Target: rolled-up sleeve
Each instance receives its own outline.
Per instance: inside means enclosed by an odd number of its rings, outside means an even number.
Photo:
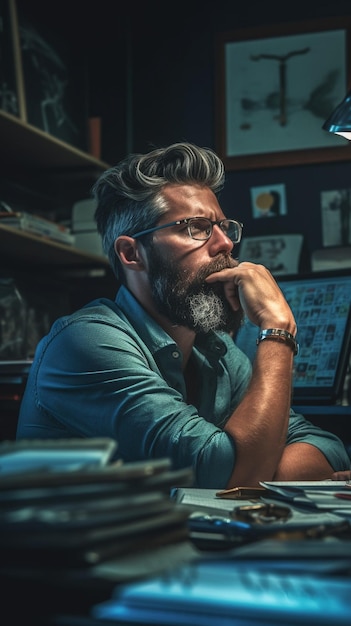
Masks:
[[[300,414],[291,409],[287,438],[287,445],[299,442],[309,443],[319,449],[324,455],[335,471],[341,471],[350,468],[350,459],[343,443],[334,433],[323,429],[313,424]]]

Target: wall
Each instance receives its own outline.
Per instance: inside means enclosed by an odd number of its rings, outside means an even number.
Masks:
[[[315,1],[287,3],[252,1],[240,4],[224,0],[208,3],[199,0],[173,3],[151,2],[122,3],[111,0],[100,0],[98,7],[88,5],[81,0],[62,0],[59,11],[52,11],[51,4],[40,0],[31,0],[32,18],[40,21],[71,43],[72,55],[84,52],[89,77],[88,102],[90,114],[102,117],[102,158],[113,165],[131,151],[146,151],[153,147],[184,140],[216,148],[216,38],[219,33],[248,27],[283,24],[321,18],[351,15],[351,6],[349,0],[319,3]],[[220,199],[227,215],[244,221],[245,236],[273,233],[290,233],[303,232],[305,239],[303,269],[309,269],[310,253],[322,246],[320,207],[320,191],[348,187],[351,179],[351,146],[347,160],[341,162],[233,171],[228,171],[226,187]],[[251,212],[250,187],[284,183],[286,187],[288,214],[270,221],[253,219]]]
[[[163,145],[175,141],[186,140],[216,148],[216,72],[215,51],[216,37],[219,33],[241,28],[302,21],[331,16],[351,15],[351,5],[347,2],[322,3],[313,2],[291,2],[287,11],[287,3],[251,2],[244,4],[218,2],[214,4],[189,2],[190,10],[178,11],[175,6],[172,13],[159,29],[145,27],[145,19],[140,20],[139,26],[134,25],[132,34],[133,38],[133,150],[146,151],[153,145]],[[228,171],[226,187],[220,199],[227,215],[244,221],[245,236],[266,234],[268,230],[273,233],[291,233],[302,232],[305,236],[305,245],[302,268],[308,270],[311,251],[322,247],[322,236],[320,212],[320,194],[321,190],[336,189],[351,186],[351,162],[347,160],[342,162],[249,170]],[[251,187],[282,183],[286,186],[288,214],[268,221],[252,219],[250,192]],[[148,24],[153,24],[152,15],[157,15],[147,8]],[[351,148],[346,154],[351,159]]]

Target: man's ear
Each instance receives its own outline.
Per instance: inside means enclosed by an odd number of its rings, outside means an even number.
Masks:
[[[114,247],[116,253],[119,258],[121,263],[126,269],[130,269],[136,271],[141,271],[145,269],[145,265],[139,250],[137,240],[131,237],[124,235],[122,235],[115,240]]]

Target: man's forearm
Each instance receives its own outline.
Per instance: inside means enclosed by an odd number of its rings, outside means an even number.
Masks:
[[[262,342],[258,348],[252,378],[248,389],[244,397],[225,426],[225,430],[234,438],[236,450],[236,463],[230,482],[233,486],[240,484],[254,485],[263,480],[272,480],[276,472],[285,448],[290,411],[291,385],[293,361],[293,354],[290,346],[274,341]]]

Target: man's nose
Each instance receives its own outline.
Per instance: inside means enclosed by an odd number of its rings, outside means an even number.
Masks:
[[[221,228],[217,223],[213,227],[212,236],[211,234],[210,242],[211,246],[215,249],[216,253],[219,251],[231,252],[234,247],[234,245],[232,241],[227,235]]]

